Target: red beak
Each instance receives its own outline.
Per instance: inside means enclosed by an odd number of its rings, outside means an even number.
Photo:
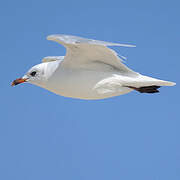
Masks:
[[[23,79],[24,78],[19,78],[15,80],[11,83],[11,86],[13,86],[23,83],[27,81],[27,78]]]

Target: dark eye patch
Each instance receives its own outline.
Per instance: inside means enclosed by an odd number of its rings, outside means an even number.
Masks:
[[[34,77],[36,75],[36,71],[34,71],[29,74]]]

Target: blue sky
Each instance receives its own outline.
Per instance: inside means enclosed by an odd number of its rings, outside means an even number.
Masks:
[[[20,0],[12,1],[1,1],[0,12],[1,25],[0,29],[1,37],[0,45],[1,49],[0,57],[1,61],[1,83],[0,144],[0,179],[5,180],[60,180],[118,180],[180,180],[180,145],[179,141],[180,135],[179,90],[180,44],[179,1],[158,1],[154,0],[150,1],[82,1],[78,0],[74,1],[57,0],[51,1],[36,0],[24,1]],[[126,48],[118,47],[114,48],[118,53],[127,57],[127,65],[134,70],[146,75],[176,82],[176,87],[162,87],[159,94],[141,94],[134,92],[118,97],[96,101],[88,101],[78,100],[62,97],[35,86],[28,84],[20,85],[14,88],[10,86],[11,81],[21,76],[32,66],[39,63],[44,56],[62,55],[66,52],[62,46],[46,40],[46,36],[55,33],[71,34],[94,39],[116,42],[137,44],[137,48]]]

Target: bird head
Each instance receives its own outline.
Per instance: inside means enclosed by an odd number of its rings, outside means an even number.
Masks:
[[[46,63],[42,63],[37,65],[36,65],[29,69],[27,73],[22,77],[17,79],[12,82],[11,86],[13,86],[26,82],[37,85],[43,84],[41,83],[43,82],[45,78],[44,74],[46,69]]]

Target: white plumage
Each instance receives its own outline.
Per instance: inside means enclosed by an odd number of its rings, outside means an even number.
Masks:
[[[157,89],[160,86],[172,86],[176,83],[161,80],[145,76],[135,72],[123,64],[121,59],[116,52],[106,46],[112,46],[135,47],[132,45],[127,45],[87,39],[74,36],[62,35],[52,35],[47,37],[48,40],[56,41],[66,47],[66,56],[59,56],[45,57],[42,61],[42,63],[31,68],[28,72],[22,79],[26,79],[27,82],[37,85],[55,93],[63,96],[75,98],[86,99],[101,99],[119,95],[127,93],[133,90],[144,91],[149,93],[158,92]],[[32,72],[36,72],[34,77],[31,76]],[[18,84],[16,80],[15,84]]]

